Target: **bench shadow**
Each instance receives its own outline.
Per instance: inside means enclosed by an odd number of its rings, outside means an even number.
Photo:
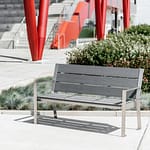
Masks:
[[[57,119],[52,117],[46,116],[39,116],[38,119],[38,124],[43,125],[57,127],[66,128],[76,130],[91,132],[97,133],[108,134],[121,128],[114,126],[113,126],[109,124],[105,123],[100,123],[88,121],[78,120],[74,119],[62,118],[57,118]],[[29,123],[33,123],[33,119],[30,119],[23,122]]]

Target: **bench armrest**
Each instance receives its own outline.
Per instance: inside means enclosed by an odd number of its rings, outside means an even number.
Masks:
[[[129,92],[134,90],[138,90],[142,88],[138,87],[134,87],[136,88],[132,88],[124,90],[122,91]]]
[[[140,90],[142,88],[138,87],[134,87],[136,88],[125,89],[127,90],[122,90],[122,100],[125,102],[126,101],[128,92],[130,92],[136,90]],[[140,93],[140,92],[141,91],[137,92]],[[139,93],[138,95],[140,95]]]

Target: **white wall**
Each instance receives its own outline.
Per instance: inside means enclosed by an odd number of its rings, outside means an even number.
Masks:
[[[135,22],[135,24],[144,24],[145,23],[150,25],[150,0],[137,0],[137,12]]]

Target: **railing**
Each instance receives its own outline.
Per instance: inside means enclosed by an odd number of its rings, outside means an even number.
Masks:
[[[0,40],[0,47],[4,49],[6,49],[13,48],[14,47],[14,43],[13,40]]]
[[[9,45],[8,43],[7,49],[12,48],[14,49],[15,48],[15,44],[14,40],[10,40]]]
[[[20,34],[22,31],[24,35],[25,31],[26,33],[24,25],[25,19],[25,18],[24,16],[17,30],[14,35],[12,40],[10,40],[10,42],[8,46],[8,50],[10,48],[15,48],[16,47],[16,43],[20,36]],[[13,45],[13,46],[12,47],[12,45]]]
[[[52,31],[50,31],[46,41],[46,44],[44,44],[48,47],[50,45],[50,41],[51,43],[56,34],[58,30],[59,26],[63,20],[63,18],[64,6],[63,8],[56,22],[56,24],[55,22],[51,30]]]
[[[62,21],[66,20],[70,20],[73,14],[77,4],[79,1],[80,0],[75,0],[74,2],[69,5],[65,5],[62,10],[59,17],[58,18],[58,19],[54,25],[53,26],[51,31],[50,32],[46,41],[46,46],[48,47],[52,41],[56,34],[58,30],[60,25],[62,22]],[[61,37],[62,35],[59,36],[58,34],[58,37]],[[59,42],[59,39],[58,40]]]
[[[70,20],[78,3],[80,1],[78,0],[74,0],[73,4],[72,2],[71,5],[66,5],[64,8],[64,13],[63,11],[64,15],[64,20]]]

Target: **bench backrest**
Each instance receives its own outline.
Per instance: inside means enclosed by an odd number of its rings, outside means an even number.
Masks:
[[[113,67],[93,66],[81,65],[61,64],[56,64],[55,69],[55,71],[53,81],[52,90],[55,92],[67,92],[85,94],[93,94],[98,95],[113,96],[120,97],[122,93],[122,90],[125,89],[137,87],[141,87],[142,84],[143,72],[145,70],[141,69],[121,68],[117,67]],[[133,93],[130,93],[130,97],[132,95],[133,97]]]

